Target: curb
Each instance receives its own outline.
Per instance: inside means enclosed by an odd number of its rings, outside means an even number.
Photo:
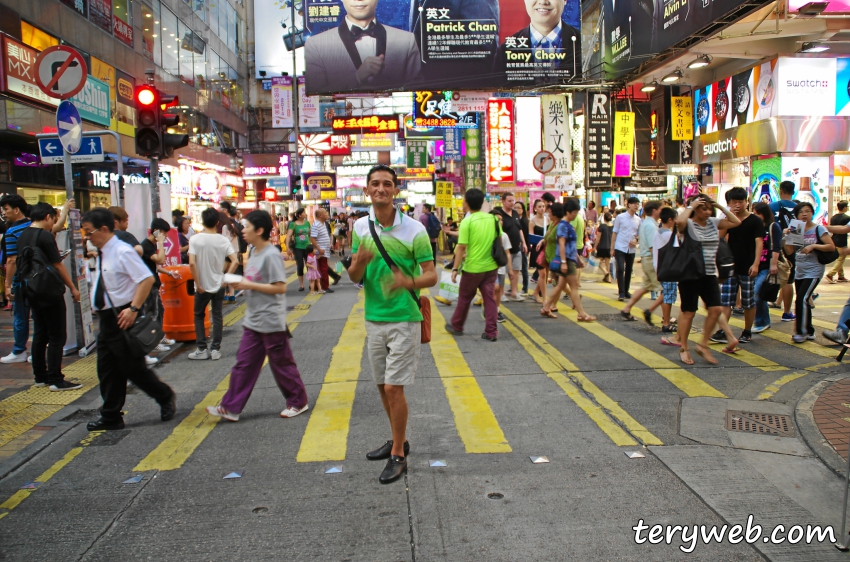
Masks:
[[[815,423],[812,412],[814,404],[822,393],[833,383],[850,377],[848,374],[838,374],[826,377],[811,387],[798,401],[794,409],[795,422],[803,440],[816,456],[832,471],[841,478],[846,478],[847,472],[847,463],[833,448],[826,440]]]

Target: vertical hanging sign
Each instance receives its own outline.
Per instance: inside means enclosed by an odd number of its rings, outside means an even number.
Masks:
[[[299,123],[301,127],[313,127],[317,128],[321,126],[321,121],[319,117],[319,97],[315,96],[307,96],[305,92],[305,78],[302,76],[298,76],[298,109]]]
[[[488,142],[487,175],[488,182],[509,182],[516,180],[513,156],[514,152],[513,117],[513,99],[489,99],[487,109],[487,120],[489,132]]]
[[[635,114],[632,112],[615,112],[615,118],[614,141],[614,162],[613,177],[630,177],[632,169],[632,161],[634,150],[634,122]]]
[[[427,147],[428,141],[416,140],[409,140],[406,142],[407,162],[407,169],[424,169],[428,167],[428,154]]]
[[[586,128],[586,135],[587,187],[596,188],[611,187],[611,127],[610,100],[608,92],[588,92],[587,96],[588,104]]]
[[[292,84],[292,78],[288,76],[272,77],[272,80],[272,128],[290,128],[294,126]]]
[[[567,99],[565,95],[542,95],[543,126],[543,149],[555,155],[555,168],[546,175],[563,175],[572,173],[570,128],[568,120],[568,110]]]
[[[671,99],[671,126],[672,140],[692,140],[694,136],[693,102],[691,96],[673,96]]]

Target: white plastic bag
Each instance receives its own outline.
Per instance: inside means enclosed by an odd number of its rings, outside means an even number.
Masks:
[[[456,302],[458,298],[459,286],[459,276],[458,279],[458,283],[452,283],[452,276],[451,272],[443,271],[441,273],[439,285],[439,296],[446,300],[453,302]]]

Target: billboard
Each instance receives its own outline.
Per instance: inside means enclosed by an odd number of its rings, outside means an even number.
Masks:
[[[572,80],[581,72],[580,0],[555,0],[541,8],[528,3],[502,3],[497,0],[382,0],[305,0],[303,27],[306,88],[307,95],[394,90],[495,89],[560,84]]]
[[[695,34],[700,30],[712,24],[741,5],[741,0],[703,0],[687,2],[678,0],[637,0],[630,2],[617,2],[613,0],[603,0],[603,59],[606,78],[611,79],[621,76],[657,54]]]

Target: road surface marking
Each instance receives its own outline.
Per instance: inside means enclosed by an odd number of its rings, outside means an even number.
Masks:
[[[638,444],[633,435],[647,445],[664,445],[661,441],[632,417],[593,383],[570,361],[552,346],[537,332],[505,307],[501,310],[511,322],[503,324],[532,357],[547,376],[557,383],[564,391],[600,428],[617,446],[630,446]],[[621,426],[611,420],[609,415],[624,425],[632,435],[623,430]],[[584,396],[583,391],[591,396],[596,403]],[[582,390],[578,388],[572,379],[577,380]],[[567,376],[562,372],[567,370]]]
[[[770,372],[784,370],[788,369],[768,359],[750,352],[740,347],[737,353],[728,356],[734,360],[737,360],[764,371]],[[595,301],[606,304],[618,310],[622,310],[624,304],[614,299],[590,291],[582,290],[581,292],[582,298],[586,297]],[[700,334],[696,334],[692,332],[689,336],[689,341],[697,343],[701,343],[702,339]],[[654,322],[661,324],[663,320],[661,316],[653,315]],[[642,317],[640,312],[637,317]]]
[[[809,374],[809,372],[796,372],[785,375],[767,386],[763,392],[759,394],[756,400],[768,400],[774,396],[784,385],[795,380],[803,377]]]
[[[174,470],[181,467],[210,433],[221,418],[209,415],[205,407],[218,404],[228,389],[230,373],[193,408],[192,412],[177,425],[168,436],[135,467],[134,471],[138,472],[152,470]],[[298,325],[298,320],[309,312],[309,307],[290,311],[287,315],[287,320],[290,331],[295,331]],[[308,295],[302,299],[301,304],[314,304],[322,295]],[[267,358],[263,367],[268,363]]]
[[[665,378],[689,397],[704,396],[726,398],[724,394],[702,380],[661,355],[596,322],[578,322],[576,311],[569,309],[564,311],[564,304],[558,313],[576,324],[652,369]]]
[[[299,462],[340,461],[346,458],[350,421],[357,384],[361,371],[362,358],[366,340],[366,333],[363,316],[364,304],[364,294],[362,291],[349,316],[337,344],[333,349],[330,364],[307,424],[296,459]]]
[[[431,344],[432,356],[443,384],[450,407],[453,413],[458,434],[464,444],[467,453],[507,453],[512,451],[486,398],[453,337],[440,327],[441,316],[435,315],[436,322],[432,321],[432,337]],[[432,311],[438,307],[434,303]]]

